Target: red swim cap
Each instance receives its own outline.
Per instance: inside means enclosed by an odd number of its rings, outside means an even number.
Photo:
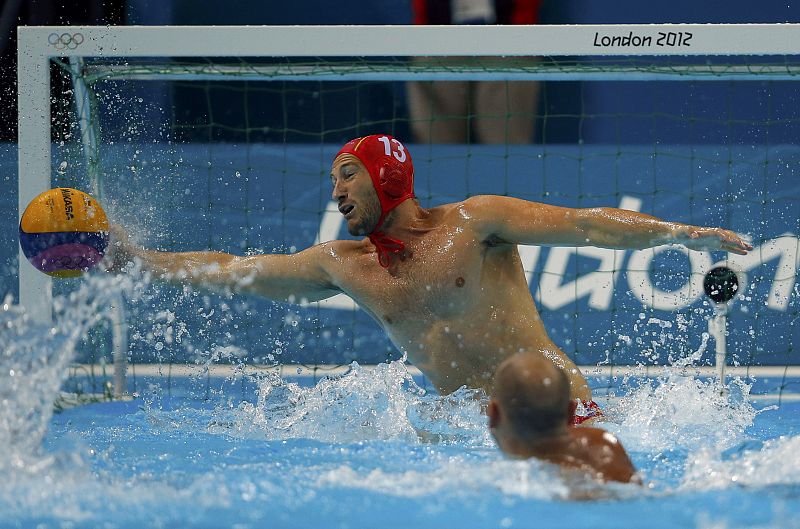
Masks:
[[[402,142],[386,134],[366,136],[354,139],[345,144],[334,158],[346,153],[354,155],[364,164],[370,176],[381,205],[381,215],[373,231],[369,237],[378,250],[379,263],[388,268],[388,253],[400,254],[406,248],[402,242],[387,236],[380,229],[387,214],[401,203],[410,198],[414,198],[413,184],[414,174],[412,159]]]
[[[382,214],[375,228],[375,232],[381,227],[386,215],[399,204],[408,199],[414,197],[413,186],[414,171],[410,154],[401,142],[389,135],[371,135],[351,140],[342,147],[335,157],[347,153],[356,156],[365,166],[369,173],[381,204]]]

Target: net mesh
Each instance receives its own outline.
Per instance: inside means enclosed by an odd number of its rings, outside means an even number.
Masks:
[[[702,294],[702,277],[717,262],[742,271],[748,284],[729,315],[729,362],[735,365],[788,367],[797,364],[798,287],[797,283],[800,192],[795,175],[800,159],[800,125],[795,79],[800,69],[794,57],[760,60],[676,58],[511,61],[473,60],[465,62],[349,59],[284,60],[249,58],[110,64],[90,61],[81,74],[94,99],[91,118],[101,131],[98,149],[106,206],[113,217],[135,231],[148,246],[171,251],[208,249],[242,254],[295,252],[327,238],[348,238],[330,201],[329,169],[339,145],[356,136],[386,132],[404,140],[414,156],[418,196],[424,208],[481,194],[499,194],[572,207],[621,207],[687,223],[728,227],[751,238],[756,250],[748,257],[665,249],[626,251],[586,248],[520,248],[531,287],[552,339],[578,364],[588,366],[664,365],[695,354],[697,365],[713,365],[713,347],[707,340],[707,322],[714,309]],[[251,297],[219,295],[157,287],[146,298],[128,307],[133,363],[222,363],[328,365],[380,362],[401,357],[376,324],[341,298],[319,305],[285,305]],[[407,83],[468,82],[467,91],[477,90],[477,82],[538,82],[538,103],[529,118],[536,125],[529,144],[479,144],[474,133],[458,144],[414,141]],[[86,186],[87,164],[70,91],[56,98],[54,185]],[[78,361],[97,365],[108,352],[108,331],[98,330]],[[470,105],[463,115],[441,114],[429,120],[463,120],[469,127],[484,115]],[[779,375],[769,389],[785,390],[789,380]],[[500,120],[518,116],[510,106]]]

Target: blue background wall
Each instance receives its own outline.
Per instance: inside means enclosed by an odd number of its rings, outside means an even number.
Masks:
[[[485,146],[411,146],[417,173],[417,193],[425,207],[480,194],[499,193],[573,207],[638,205],[642,212],[693,224],[725,226],[751,237],[756,248],[749,261],[738,261],[746,272],[748,287],[732,314],[729,344],[733,361],[748,364],[797,364],[799,291],[795,282],[800,228],[800,185],[797,178],[800,150],[797,146],[661,146],[655,152],[648,146],[527,146],[508,149]],[[312,245],[318,233],[330,192],[329,164],[339,145],[129,144],[104,148],[108,186],[105,204],[109,214],[150,247],[181,251],[209,248],[240,254],[248,252],[293,252]],[[682,303],[663,301],[703,273],[697,262],[712,264],[727,258],[724,253],[696,253],[694,267],[686,255],[676,250],[661,252],[645,268],[633,252],[596,254],[544,247],[525,259],[534,293],[544,290],[538,303],[553,339],[580,363],[660,363],[700,350],[712,309],[697,290]],[[138,361],[165,359],[189,362],[227,345],[253,361],[265,361],[279,353],[284,361],[312,363],[373,362],[398,356],[384,335],[364,313],[334,308],[288,306],[242,296],[226,299],[160,288],[130,307],[134,327],[132,347]],[[0,292],[14,290],[13,253],[16,249],[16,226],[10,215],[2,225],[2,261],[8,273],[0,275]],[[176,325],[184,323],[189,334],[182,343],[155,350],[166,309],[174,313]],[[55,184],[82,187],[80,159],[69,159],[69,169]],[[2,206],[13,211],[13,193],[4,194]],[[3,167],[13,161],[13,152],[3,150]],[[75,287],[76,281],[62,281],[58,291]],[[639,293],[646,282],[664,293],[645,288],[644,297]],[[608,281],[610,292],[594,287]],[[56,161],[69,158],[57,149]],[[778,297],[770,293],[781,285]],[[646,280],[636,277],[644,269]],[[349,237],[342,228],[337,236]]]

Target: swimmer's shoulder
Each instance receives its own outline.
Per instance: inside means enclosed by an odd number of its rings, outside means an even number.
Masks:
[[[476,195],[465,200],[440,206],[447,209],[443,215],[443,221],[449,225],[458,226],[471,231],[489,246],[497,250],[508,251],[512,248],[516,250],[516,245],[504,240],[497,235],[498,227],[507,221],[509,213],[508,208],[509,197],[493,195]]]
[[[581,426],[573,429],[573,436],[578,438],[580,446],[586,450],[586,454],[593,467],[603,475],[606,480],[625,482],[634,482],[638,480],[635,473],[635,469],[628,454],[617,437],[613,434],[603,429],[590,426]]]
[[[575,428],[575,432],[587,439],[588,442],[593,445],[614,447],[616,451],[618,446],[621,450],[622,446],[618,438],[613,434],[604,429],[589,425],[583,425]]]
[[[497,200],[499,197],[492,195],[477,195],[468,198],[462,201],[444,204],[431,209],[430,211],[444,220],[456,224],[468,224],[476,221],[480,221],[487,211],[492,208],[497,206]]]
[[[497,195],[476,195],[461,201],[443,204],[427,209],[431,215],[441,217],[446,219],[449,216],[457,216],[463,219],[469,219],[474,218],[484,212],[502,205],[503,201],[508,198]]]
[[[505,218],[508,214],[509,200],[519,200],[504,196],[494,195],[476,195],[461,201],[443,205],[438,207],[446,209],[445,217],[461,224],[472,224],[476,226],[480,226],[494,221],[498,218]]]

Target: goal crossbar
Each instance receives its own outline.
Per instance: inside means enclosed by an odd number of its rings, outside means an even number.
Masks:
[[[681,65],[638,67],[621,64],[594,66],[578,66],[544,65],[496,68],[489,71],[482,67],[436,66],[415,67],[411,65],[375,64],[341,66],[334,64],[302,65],[250,65],[242,66],[215,64],[205,65],[147,63],[134,65],[86,65],[86,82],[120,79],[142,81],[390,81],[400,78],[412,81],[468,81],[478,79],[488,81],[664,81],[677,80],[690,75],[693,81],[747,80],[770,81],[797,80],[800,76],[800,65],[791,64],[777,65]]]
[[[307,57],[314,56],[437,56],[444,55],[493,56],[497,55],[514,56],[703,55],[789,55],[797,52],[800,39],[800,24],[636,24],[630,25],[445,26],[79,26],[23,27],[19,29],[21,51],[59,56],[76,55],[99,57],[154,57],[251,56],[255,55]]]

